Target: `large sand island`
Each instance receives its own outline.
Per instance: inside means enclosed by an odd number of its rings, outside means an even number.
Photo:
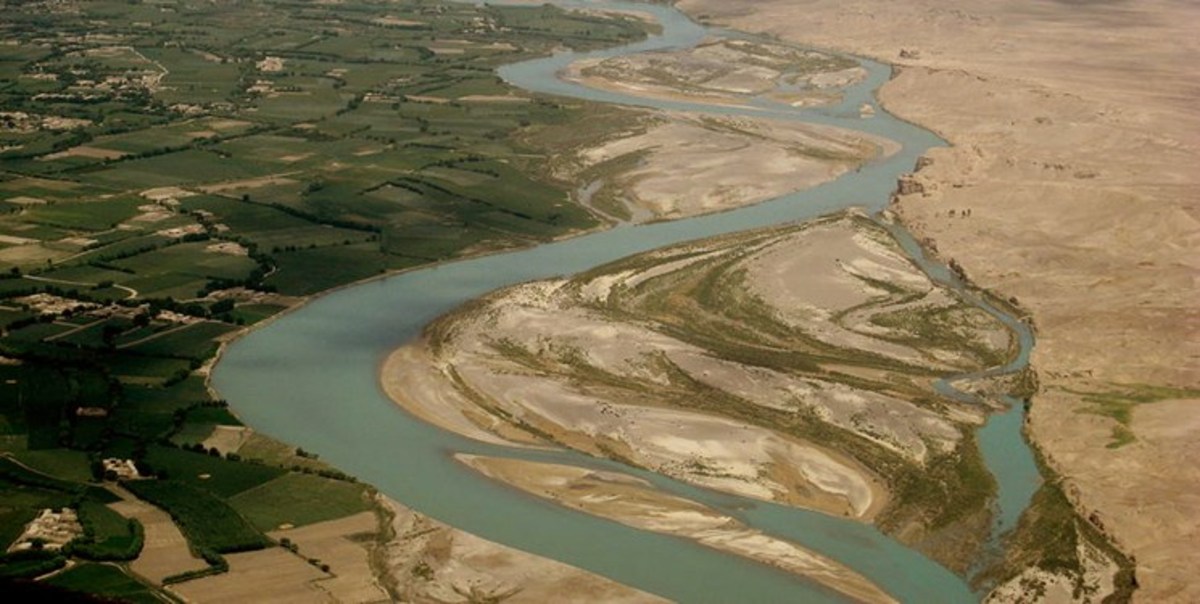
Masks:
[[[385,389],[400,405],[428,421],[478,440],[534,446],[552,444],[622,461],[710,489],[789,504],[874,523],[953,568],[963,571],[989,532],[994,484],[980,459],[973,434],[989,409],[935,396],[932,379],[1003,364],[1013,347],[1004,325],[923,275],[880,225],[853,213],[806,223],[714,238],[646,253],[566,279],[534,282],[502,290],[433,323],[420,341],[392,353],[383,370]],[[725,549],[801,573],[850,594],[876,601],[881,595],[857,576],[807,551],[798,557],[820,563],[795,565],[797,546],[756,536]],[[515,485],[587,511],[635,524],[649,522],[624,510],[598,510],[578,504],[557,476],[565,470],[543,464],[507,465],[474,458],[470,465]],[[628,482],[611,480],[588,484],[602,500],[631,503]],[[706,527],[693,525],[667,529],[715,548]],[[672,498],[657,507],[712,515]]]
[[[587,59],[574,63],[562,74],[562,78],[594,87],[633,93],[639,96],[664,99],[699,100],[708,103],[750,107],[752,98],[758,97],[795,106],[821,105],[838,100],[841,87],[860,81],[867,73],[852,59],[786,45],[738,39],[713,39],[690,49],[640,53],[603,59]]]
[[[959,262],[976,282],[1015,297],[1034,314],[1040,340],[1033,361],[1042,385],[1031,406],[1029,432],[1082,518],[1111,534],[1122,549],[1136,557],[1137,597],[1145,601],[1194,601],[1200,598],[1196,571],[1200,520],[1200,474],[1175,460],[1195,458],[1200,420],[1200,322],[1196,279],[1200,230],[1197,217],[1200,116],[1197,112],[1200,5],[1184,1],[999,3],[974,0],[951,3],[921,0],[903,2],[755,0],[683,0],[678,6],[697,18],[798,43],[846,50],[899,64],[898,76],[880,91],[888,110],[937,131],[954,146],[936,150],[899,197],[897,211],[917,233],[931,239],[943,255]],[[1071,598],[1071,586],[1048,581],[1049,593]]]
[[[558,77],[594,88],[615,91],[645,99],[689,101],[711,106],[737,106],[743,115],[624,108],[616,114],[599,113],[587,129],[572,123],[526,129],[520,138],[534,146],[561,149],[542,166],[549,177],[578,189],[575,200],[609,220],[639,222],[680,218],[737,208],[810,188],[897,152],[896,142],[853,130],[778,118],[753,105],[769,101],[774,109],[830,103],[841,98],[845,88],[861,80],[867,72],[852,60],[784,45],[718,38],[691,49],[637,53],[600,60],[586,59],[570,64]],[[605,133],[600,136],[580,137],[586,131]]]

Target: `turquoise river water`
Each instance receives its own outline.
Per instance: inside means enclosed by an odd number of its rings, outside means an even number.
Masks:
[[[634,44],[593,53],[565,53],[500,68],[500,77],[526,90],[597,101],[677,110],[754,115],[832,125],[886,137],[903,144],[899,152],[823,185],[735,211],[675,221],[616,228],[523,250],[448,263],[362,284],[323,296],[228,345],[210,382],[243,421],[255,429],[312,452],[409,507],[451,525],[495,541],[592,571],[640,589],[682,602],[839,602],[843,597],[811,581],[677,538],[641,531],[554,505],[484,478],[450,458],[460,452],[572,464],[627,472],[649,480],[661,489],[725,510],[750,526],[809,547],[856,570],[903,602],[967,602],[979,600],[963,579],[870,526],[837,517],[701,489],[645,471],[567,451],[530,451],[479,443],[426,424],[403,411],[383,394],[377,374],[386,354],[417,336],[428,322],[467,301],[509,284],[576,273],[632,254],[693,239],[806,219],[851,207],[882,211],[899,175],[911,169],[920,153],[944,143],[931,133],[892,116],[876,105],[875,92],[890,76],[889,66],[858,58],[869,77],[846,90],[843,102],[834,107],[800,109],[764,102],[741,108],[652,100],[591,89],[559,80],[555,75],[565,64],[582,58],[693,46],[711,34],[739,35],[703,28],[669,6],[608,1],[584,5],[651,13],[662,25],[662,34]],[[979,433],[984,459],[998,481],[997,530],[1012,526],[1041,480],[1021,434],[1022,406],[1014,403],[1010,411],[994,416]],[[967,290],[947,268],[929,259],[901,227],[889,227],[920,268],[1011,327],[1020,342],[1019,355],[1011,363],[984,373],[999,374],[1024,368],[1034,341],[1027,326]],[[937,386],[945,395],[974,400],[944,381]],[[875,117],[859,118],[860,105],[875,106]]]

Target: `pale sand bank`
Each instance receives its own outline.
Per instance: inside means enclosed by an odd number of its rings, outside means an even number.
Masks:
[[[858,601],[867,602],[895,602],[892,598],[865,578],[844,566],[790,542],[774,538],[747,527],[732,517],[693,501],[661,492],[645,481],[625,474],[595,471],[573,466],[459,454],[456,459],[491,478],[563,505],[640,529],[689,538],[704,546],[746,557],[816,581]]]

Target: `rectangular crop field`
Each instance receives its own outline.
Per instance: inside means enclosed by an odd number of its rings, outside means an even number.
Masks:
[[[156,472],[166,471],[173,482],[184,483],[222,497],[228,497],[267,482],[286,473],[283,469],[262,465],[234,462],[206,454],[168,447],[154,445],[149,448],[146,461]]]
[[[127,483],[127,487],[139,497],[167,511],[195,546],[223,553],[261,549],[272,545],[269,540],[222,500],[205,491],[179,481],[142,480]]]
[[[127,350],[135,353],[156,356],[166,356],[202,360],[212,355],[217,346],[214,339],[236,329],[232,326],[217,322],[205,321],[174,330],[130,346]]]

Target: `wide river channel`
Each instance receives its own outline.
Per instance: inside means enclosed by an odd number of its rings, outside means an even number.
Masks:
[[[499,74],[513,85],[532,91],[597,101],[664,109],[752,115],[825,124],[884,136],[903,145],[899,152],[821,186],[734,211],[676,221],[615,228],[528,249],[443,264],[335,291],[229,344],[212,375],[212,385],[249,427],[308,450],[414,510],[479,536],[592,571],[628,585],[683,602],[840,602],[840,595],[806,579],[673,537],[642,531],[561,507],[484,478],[451,458],[457,452],[572,464],[627,472],[651,481],[659,488],[725,510],[752,527],[799,544],[846,564],[904,602],[967,602],[979,599],[961,578],[868,525],[818,513],[700,489],[651,473],[567,451],[529,451],[475,442],[424,423],[397,407],[381,390],[378,373],[381,362],[391,351],[416,337],[430,320],[496,288],[531,280],[572,274],[639,252],[704,237],[807,219],[853,206],[876,212],[884,208],[898,176],[911,169],[924,150],[944,143],[931,133],[894,117],[876,105],[875,92],[890,76],[889,66],[861,59],[869,77],[846,91],[842,104],[808,110],[767,103],[741,108],[658,101],[595,90],[558,80],[556,73],[570,61],[658,49],[691,47],[713,34],[736,35],[699,26],[669,6],[612,1],[561,5],[636,11],[653,15],[662,26],[662,34],[638,43],[594,53],[566,53],[503,67]],[[997,527],[1011,527],[1041,480],[1021,433],[1021,405],[1010,411],[996,416],[979,433],[984,456],[999,485]],[[988,373],[1010,372],[1025,366],[1034,340],[1027,326],[969,293],[945,267],[928,260],[905,231],[892,229],[912,258],[929,274],[1012,327],[1021,345],[1017,359]],[[946,395],[967,397],[943,381],[937,385]],[[874,117],[859,117],[863,103],[875,107]]]

